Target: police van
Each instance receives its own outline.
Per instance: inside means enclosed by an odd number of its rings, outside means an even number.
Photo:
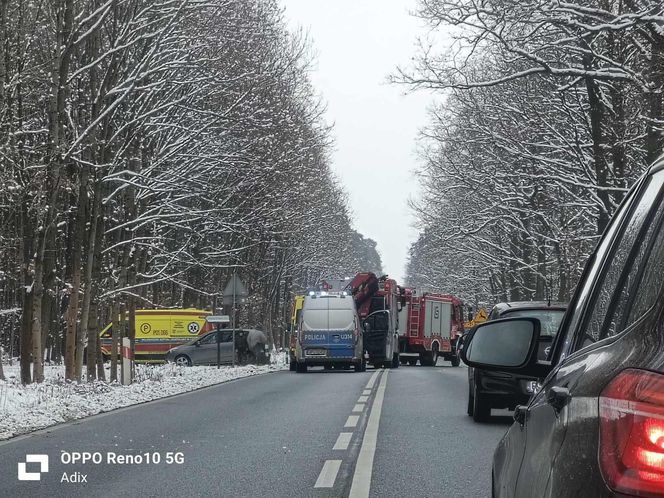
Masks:
[[[362,329],[353,298],[345,292],[324,292],[311,292],[305,297],[298,323],[298,338],[296,346],[296,372],[301,373],[306,372],[309,366],[317,366],[341,368],[353,366],[356,372],[361,372],[366,370],[363,341]]]

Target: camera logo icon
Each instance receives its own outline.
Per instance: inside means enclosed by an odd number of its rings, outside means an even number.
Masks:
[[[49,470],[49,459],[48,455],[42,454],[26,454],[25,462],[18,462],[18,481],[41,481],[41,473],[47,473]],[[39,472],[27,472],[27,463],[39,463]]]

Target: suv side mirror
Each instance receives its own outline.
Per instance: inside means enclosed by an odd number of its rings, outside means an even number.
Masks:
[[[525,369],[537,359],[537,348],[540,331],[540,323],[538,319],[522,317],[522,318],[505,319],[486,322],[477,326],[468,334],[461,352],[462,359],[469,366],[485,370],[517,371]]]

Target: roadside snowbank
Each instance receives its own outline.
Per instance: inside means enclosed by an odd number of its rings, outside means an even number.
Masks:
[[[172,364],[160,365],[136,365],[136,382],[129,386],[99,382],[78,384],[64,381],[64,366],[45,366],[45,381],[41,384],[21,385],[18,366],[4,366],[7,381],[0,381],[0,441],[57,424],[132,405],[190,391],[240,378],[263,374],[287,367],[286,355],[278,353],[273,356],[273,364],[261,366],[250,365],[233,368],[229,366],[220,368],[204,366],[188,367],[179,367]]]

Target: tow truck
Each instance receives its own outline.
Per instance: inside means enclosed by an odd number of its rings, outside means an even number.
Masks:
[[[444,360],[451,362],[452,366],[459,366],[460,360],[456,346],[457,339],[464,333],[463,314],[463,303],[456,297],[448,294],[424,293],[420,294],[416,289],[404,288],[402,295],[404,305],[402,311],[402,321],[406,317],[406,325],[400,329],[399,344],[401,359],[402,364],[416,365],[418,360],[422,366],[434,366],[441,355]]]
[[[364,347],[368,362],[376,368],[398,368],[400,361],[398,330],[399,312],[401,308],[400,289],[395,280],[391,279],[386,275],[378,278],[373,272],[360,272],[351,280],[346,289],[353,297],[360,318],[363,324],[364,334]]]

